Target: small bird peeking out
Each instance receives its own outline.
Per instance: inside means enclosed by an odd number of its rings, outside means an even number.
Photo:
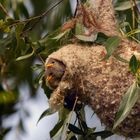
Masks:
[[[58,85],[61,80],[61,79],[64,74],[66,67],[61,61],[51,58],[50,58],[46,61],[45,66],[45,77],[46,85],[51,89],[55,89]]]

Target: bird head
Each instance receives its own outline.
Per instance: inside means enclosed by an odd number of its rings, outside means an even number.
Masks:
[[[66,67],[61,61],[51,58],[47,59],[47,60],[45,64],[45,78],[46,84],[49,88],[54,89],[56,88],[61,80],[61,79],[64,74]]]

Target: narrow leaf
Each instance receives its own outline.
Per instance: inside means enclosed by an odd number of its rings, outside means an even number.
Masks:
[[[17,58],[16,57],[16,61],[18,61],[26,59],[32,56],[33,56],[34,52],[33,50],[32,52],[23,56],[21,56]]]
[[[52,138],[58,134],[62,127],[64,123],[64,121],[62,120],[56,124],[54,128],[50,131],[50,134],[51,138]]]
[[[114,129],[127,117],[130,112],[132,108],[135,104],[138,99],[140,93],[140,89],[135,81],[130,87],[123,97],[121,102],[120,105],[119,109],[117,113],[115,122],[113,128]]]
[[[107,60],[114,52],[117,48],[118,47],[121,40],[121,38],[117,36],[112,37],[108,38],[104,45],[105,45],[107,53],[104,59],[102,60]]]
[[[43,112],[40,117],[38,121],[37,120],[37,125],[38,123],[41,119],[45,117],[53,114],[54,113],[56,112],[52,111],[53,110],[49,108]]]
[[[80,40],[86,42],[94,42],[97,38],[97,34],[94,35],[94,34],[90,36],[82,35],[75,35],[75,37],[76,37]]]
[[[71,124],[70,123],[68,127],[69,129],[69,130],[76,134],[81,135],[83,134],[82,130],[81,130],[77,127]]]
[[[54,37],[51,39],[57,40],[61,39],[64,35],[70,31],[71,30],[67,30],[59,34],[55,37]]]

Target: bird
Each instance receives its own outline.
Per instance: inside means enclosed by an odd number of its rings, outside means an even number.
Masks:
[[[45,77],[46,85],[51,89],[55,89],[58,85],[61,80],[61,79],[64,74],[66,67],[63,63],[64,62],[59,61],[59,60],[52,58],[50,58],[46,60],[45,65]]]

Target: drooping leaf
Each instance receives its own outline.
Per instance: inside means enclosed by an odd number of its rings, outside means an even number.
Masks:
[[[23,56],[21,56],[17,58],[16,57],[16,61],[18,61],[26,59],[31,57],[32,55],[33,57],[34,51],[32,51],[32,52]]]
[[[121,38],[117,36],[113,36],[113,37],[108,38],[104,45],[105,45],[107,53],[103,60],[107,60],[114,52],[117,48],[118,47],[121,40]]]
[[[69,124],[68,126],[69,130],[76,134],[81,135],[83,134],[83,131],[74,125],[73,124]]]
[[[55,113],[52,109],[49,108],[43,112],[39,118],[39,119],[37,123],[37,125],[39,121],[43,118],[47,116],[51,115]]]
[[[55,126],[50,132],[50,134],[51,138],[55,137],[58,133],[59,135],[59,133],[61,130],[64,123],[64,121],[62,120],[58,122]]]
[[[114,129],[127,117],[130,112],[132,108],[135,104],[138,99],[140,93],[140,89],[138,85],[137,86],[137,82],[134,82],[129,88],[128,90],[124,95],[120,104],[120,106],[117,113],[115,121],[113,128]]]

